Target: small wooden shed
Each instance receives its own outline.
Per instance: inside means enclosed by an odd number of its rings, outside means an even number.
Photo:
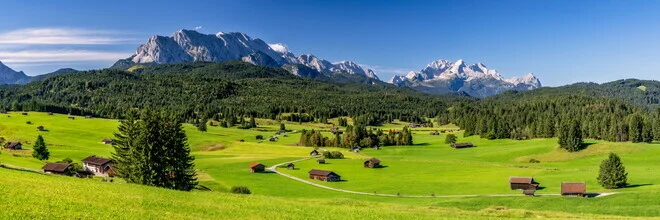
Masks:
[[[370,158],[372,159],[367,160],[363,163],[365,168],[377,168],[381,166],[380,163],[381,161],[379,159],[375,158]]]
[[[317,160],[318,164],[325,164],[326,163],[325,159],[319,159]]]
[[[38,126],[37,129],[39,131],[45,131],[45,130],[44,126]]]
[[[113,140],[108,138],[104,138],[102,141],[103,144],[113,144]]]
[[[452,147],[456,149],[465,148],[474,147],[474,146],[471,142],[467,142],[465,143],[456,143],[451,145]]]
[[[533,178],[534,177],[510,177],[509,180],[511,190],[534,190],[538,187],[539,183],[535,182]]]
[[[22,144],[19,142],[7,142],[4,147],[5,149],[16,150],[21,150],[22,148]]]
[[[293,163],[289,163],[288,165],[287,163],[287,169],[290,170],[294,170],[295,169],[295,165]]]
[[[523,190],[523,194],[527,196],[533,196],[535,195],[535,191],[537,190],[533,189],[529,189],[527,190]]]
[[[340,181],[340,176],[332,171],[320,170],[313,169],[308,172],[309,174],[310,179],[319,180],[321,181],[332,182]]]
[[[584,197],[586,194],[586,183],[584,182],[562,182],[561,187],[561,195],[564,196],[571,196]]]
[[[44,173],[62,175],[69,175],[69,170],[72,165],[69,163],[48,163],[42,167],[42,170]]]
[[[314,150],[310,152],[310,156],[318,156],[319,154],[319,153],[315,148]]]
[[[249,165],[250,169],[250,172],[255,173],[260,172],[264,172],[265,170],[265,165],[262,164],[258,162],[255,162]]]

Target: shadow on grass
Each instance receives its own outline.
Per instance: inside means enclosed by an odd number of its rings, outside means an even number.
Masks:
[[[539,190],[542,190],[546,188],[547,187],[540,186],[536,188],[537,192]]]
[[[426,143],[413,144],[413,146],[428,146],[431,144],[424,142]]]
[[[633,185],[629,185],[623,188],[635,188],[640,187],[654,185],[652,184],[631,184]]]
[[[375,169],[381,169],[389,167],[390,166],[384,165],[379,165],[381,166],[373,167]]]
[[[276,174],[276,173],[272,171],[267,170],[266,171],[258,172],[255,173],[259,174]]]
[[[600,195],[600,193],[586,193],[584,196],[584,197],[589,198],[591,198],[596,197]]]

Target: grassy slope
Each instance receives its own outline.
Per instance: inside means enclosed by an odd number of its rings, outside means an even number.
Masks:
[[[569,153],[558,150],[554,139],[525,141],[498,140],[490,141],[475,137],[459,138],[459,141],[470,141],[476,144],[475,148],[457,150],[449,148],[444,142],[445,135],[435,136],[428,135],[428,131],[417,131],[414,136],[417,146],[397,147],[386,147],[379,151],[368,149],[356,154],[343,150],[348,159],[340,160],[330,160],[328,165],[319,165],[311,161],[296,163],[300,170],[285,171],[304,178],[310,168],[332,169],[348,181],[337,183],[323,183],[334,187],[360,191],[409,195],[497,194],[502,193],[519,193],[507,189],[507,177],[514,175],[533,175],[545,188],[538,193],[558,193],[560,181],[587,181],[589,191],[600,192],[610,191],[599,187],[595,180],[598,164],[611,150],[620,154],[629,172],[629,182],[640,186],[616,191],[625,193],[602,198],[584,199],[549,197],[524,198],[520,197],[509,198],[403,199],[353,195],[320,189],[272,174],[250,174],[246,165],[257,160],[267,165],[305,157],[312,148],[291,146],[300,136],[295,134],[283,137],[277,142],[259,142],[254,138],[258,133],[268,137],[279,128],[277,123],[269,120],[257,120],[261,127],[257,130],[243,130],[212,127],[205,133],[198,132],[192,126],[186,125],[190,145],[196,158],[196,166],[199,170],[199,178],[202,184],[221,192],[235,185],[247,185],[260,198],[266,198],[279,202],[287,198],[295,206],[297,202],[308,203],[336,204],[339,211],[343,204],[362,203],[366,201],[383,203],[378,206],[393,206],[396,210],[400,205],[471,210],[470,215],[490,213],[495,206],[539,211],[570,212],[627,216],[660,216],[660,202],[656,199],[660,194],[660,178],[650,174],[657,173],[660,166],[656,164],[660,149],[656,144],[642,144],[595,142],[586,150],[578,153]],[[33,142],[38,133],[43,134],[50,149],[53,161],[68,157],[79,161],[92,154],[107,156],[112,150],[110,146],[101,144],[100,139],[111,136],[117,125],[117,120],[75,118],[71,121],[64,115],[49,116],[44,113],[30,113],[29,117],[12,112],[9,118],[0,114],[0,135],[11,141],[17,140]],[[37,169],[45,163],[31,158],[12,155],[31,155],[29,150],[16,152],[3,150],[0,156],[0,162]],[[378,157],[387,168],[380,169],[362,169],[362,160],[370,157]],[[160,210],[162,205],[150,206],[160,201],[148,198],[141,205],[144,213]],[[328,125],[287,123],[287,129],[319,129]],[[44,177],[53,181],[86,181],[67,178]],[[215,197],[234,197],[215,192],[207,199],[215,201]],[[405,123],[383,126],[384,129],[397,129]],[[31,194],[41,194],[30,187],[21,192]],[[44,125],[49,132],[37,132],[37,125]],[[539,159],[542,163],[532,164],[527,162],[531,158]],[[74,200],[84,203],[83,196],[72,196]],[[15,184],[6,180],[0,180],[5,187]],[[76,206],[64,206],[57,209],[75,209]],[[99,190],[81,190],[81,194]],[[24,148],[29,149],[33,146],[25,143]],[[140,187],[140,192],[152,189]],[[178,195],[189,195],[184,193],[172,192]],[[104,207],[105,211],[111,211],[111,207]],[[33,125],[25,124],[29,119]],[[186,211],[178,208],[175,212]]]

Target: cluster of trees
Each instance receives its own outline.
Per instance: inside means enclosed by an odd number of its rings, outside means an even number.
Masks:
[[[344,155],[339,151],[324,151],[323,154],[324,158],[329,159],[343,159],[344,157]]]
[[[320,130],[302,130],[299,144],[304,146],[319,147],[327,146],[347,148],[360,147],[364,148],[368,147],[381,146],[404,145],[413,145],[412,131],[409,130],[407,126],[400,131],[391,131],[387,133],[380,129],[376,130],[376,132],[372,129],[367,129],[367,127],[361,124],[357,124],[354,126],[348,125],[343,135],[335,133],[333,138],[324,137]]]
[[[133,110],[120,124],[113,143],[114,150],[113,159],[116,163],[114,168],[118,176],[130,183],[140,184],[187,191],[193,189],[197,184],[196,175],[194,167],[194,157],[190,156],[190,149],[187,144],[187,137],[179,120],[175,117],[147,109],[141,113],[138,120],[137,113]]]

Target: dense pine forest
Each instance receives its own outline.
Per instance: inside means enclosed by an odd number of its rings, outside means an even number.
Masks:
[[[384,84],[370,85],[361,83],[335,82],[298,77],[280,68],[271,68],[240,62],[226,62],[222,63],[191,63],[160,65],[140,68],[130,71],[108,69],[79,72],[51,77],[39,82],[33,82],[23,86],[9,86],[0,88],[0,106],[12,111],[38,111],[87,115],[114,118],[124,118],[129,109],[142,109],[146,107],[166,111],[190,123],[197,119],[212,118],[219,119],[237,117],[241,118],[256,117],[278,119],[324,121],[328,118],[340,116],[363,116],[368,124],[376,124],[397,119],[415,122],[422,122],[424,117],[434,117],[449,108],[452,104],[471,100],[470,98],[457,96],[439,96],[420,93],[413,90]],[[294,118],[287,113],[295,113]]]

